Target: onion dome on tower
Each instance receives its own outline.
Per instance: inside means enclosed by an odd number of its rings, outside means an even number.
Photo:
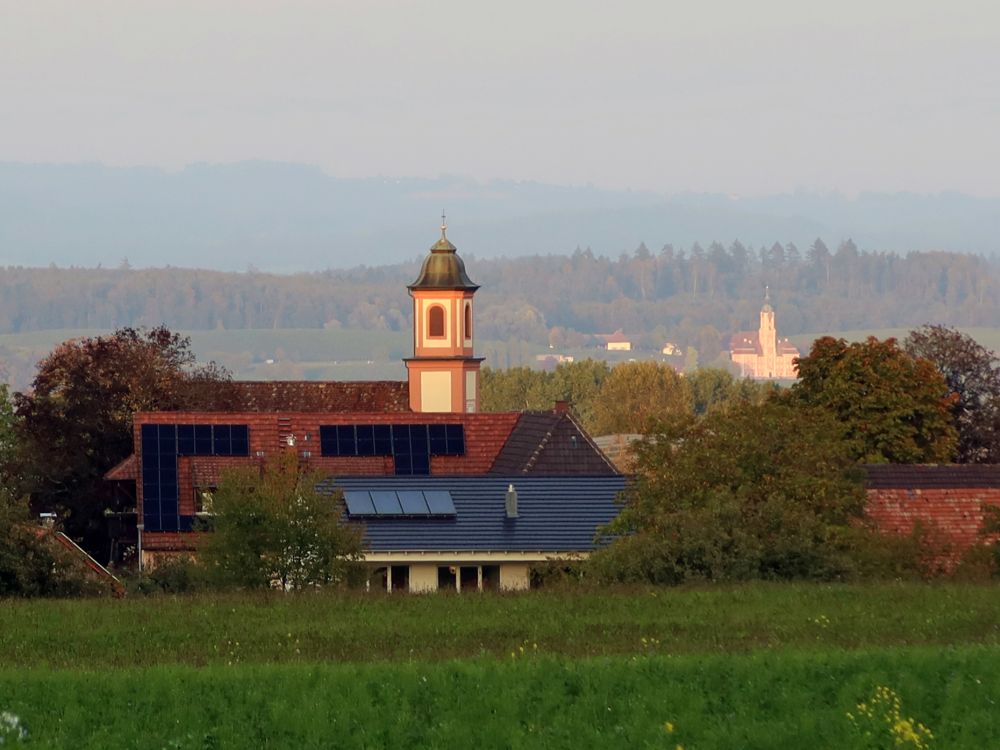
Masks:
[[[446,237],[447,226],[442,215],[441,236],[423,262],[419,276],[408,288],[413,301],[413,356],[405,359],[408,374],[410,405],[412,410],[420,412],[476,412],[479,404],[479,372],[482,359],[473,355],[473,296],[479,286],[470,280],[455,247]]]
[[[456,248],[446,237],[447,226],[442,215],[441,238],[430,248],[430,252],[423,262],[418,278],[407,288],[411,290],[466,290],[474,293],[479,287],[467,275],[464,262],[456,252]]]

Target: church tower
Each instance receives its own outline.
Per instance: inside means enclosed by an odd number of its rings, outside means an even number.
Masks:
[[[408,288],[413,301],[413,356],[404,360],[408,371],[410,409],[416,412],[476,412],[479,408],[479,377],[482,358],[473,357],[473,297],[479,287],[470,280],[466,273],[464,263],[446,236],[447,227],[442,216],[441,237],[431,248],[418,277]]]
[[[777,336],[774,310],[770,303],[769,288],[765,287],[765,300],[760,313],[760,324],[758,334],[758,339],[763,360],[763,370],[761,375],[768,378],[778,377],[777,348]]]

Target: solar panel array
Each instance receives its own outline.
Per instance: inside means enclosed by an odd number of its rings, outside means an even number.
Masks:
[[[191,529],[194,516],[182,516],[179,512],[179,491],[178,456],[249,456],[249,429],[247,425],[150,425],[141,425],[142,478],[143,484],[143,528],[148,531],[186,531]]]
[[[352,490],[344,493],[349,515],[353,517],[372,516],[376,517],[397,516],[419,517],[454,516],[456,512],[450,492],[442,490],[367,490]]]
[[[360,456],[393,456],[396,475],[430,475],[430,455],[456,456],[465,455],[464,426],[459,424],[349,424],[320,426],[321,452],[323,456],[341,457]]]

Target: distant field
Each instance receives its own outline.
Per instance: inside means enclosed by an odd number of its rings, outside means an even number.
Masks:
[[[513,595],[248,595],[136,598],[119,601],[4,601],[0,607],[0,710],[16,713],[30,730],[30,747],[123,748],[527,747],[860,748],[846,714],[883,684],[901,696],[904,712],[932,728],[940,748],[992,747],[1000,731],[1000,590],[996,586],[893,584],[887,585],[756,585],[701,588],[547,592]]]
[[[230,369],[236,378],[262,380],[289,379],[339,380],[405,379],[405,367],[401,359],[412,354],[412,336],[410,332],[370,331],[347,329],[234,329],[205,331],[178,331],[190,338],[195,355],[200,362],[217,361]],[[72,338],[103,335],[111,331],[94,329],[60,329],[0,335],[0,351],[7,350],[16,357],[33,363],[44,357],[59,343]],[[480,353],[486,355],[493,351],[508,351],[506,342],[481,340],[476,343]],[[533,362],[535,351],[542,351],[542,347],[518,346],[512,356],[527,363]]]
[[[199,362],[216,361],[226,366],[237,378],[257,380],[295,379],[316,380],[350,380],[405,379],[405,369],[401,359],[411,353],[411,336],[408,332],[368,331],[337,329],[236,329],[180,332],[191,338],[193,349]],[[21,382],[14,382],[18,388],[27,385],[34,362],[45,356],[54,346],[70,338],[100,335],[109,331],[64,329],[0,335],[0,352],[6,350],[23,363],[19,370]],[[502,353],[499,363],[536,365],[535,355],[548,352],[545,348],[526,345],[510,346],[503,342],[484,340],[476,343],[479,353],[488,357],[487,364],[497,366],[494,353]],[[825,334],[845,338],[851,341],[862,340],[868,336],[904,338],[910,329],[899,328],[800,334],[789,338],[806,354],[815,338]],[[637,352],[609,353],[599,349],[576,349],[559,351],[579,359],[588,357],[607,360],[613,364],[634,359],[662,359],[658,353],[642,351]],[[1000,328],[968,328],[963,330],[989,349],[1000,352]],[[0,374],[5,369],[0,361]]]

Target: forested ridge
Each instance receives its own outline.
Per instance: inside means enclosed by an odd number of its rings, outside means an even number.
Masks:
[[[940,252],[899,254],[861,251],[849,240],[831,250],[819,239],[807,248],[777,244],[751,249],[738,242],[679,248],[667,245],[654,252],[643,245],[614,259],[580,249],[568,256],[551,255],[485,260],[464,252],[471,277],[483,287],[477,296],[478,338],[569,346],[587,345],[589,335],[623,329],[642,346],[658,347],[666,341],[697,348],[705,362],[724,349],[732,332],[754,326],[765,288],[769,286],[782,335],[821,331],[913,326],[928,322],[965,326],[990,326],[1000,319],[1000,301],[996,297],[998,262],[979,256]],[[178,330],[342,327],[367,330],[408,330],[411,307],[404,287],[417,275],[416,261],[394,265],[287,275],[266,274],[252,270],[240,273],[173,268],[39,268],[9,267],[0,269],[0,334],[53,329],[97,329],[164,324]]]

